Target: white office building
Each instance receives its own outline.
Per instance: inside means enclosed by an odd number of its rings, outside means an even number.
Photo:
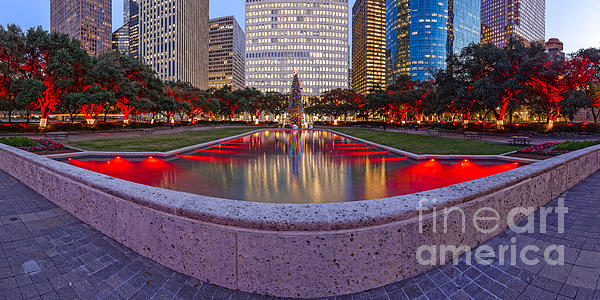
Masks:
[[[290,91],[294,70],[298,71],[304,96],[320,96],[323,92],[338,88],[348,88],[349,49],[348,44],[348,0],[246,0],[246,85],[264,91],[275,91],[286,93]]]

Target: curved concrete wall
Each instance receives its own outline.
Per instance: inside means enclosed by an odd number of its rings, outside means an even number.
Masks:
[[[0,168],[29,186],[78,218],[131,249],[175,270],[224,287],[263,294],[288,297],[317,297],[357,292],[392,283],[428,270],[416,262],[415,251],[421,245],[453,244],[475,246],[489,239],[506,228],[506,221],[495,231],[488,234],[477,233],[470,225],[464,233],[457,214],[450,215],[448,234],[432,232],[432,215],[429,209],[423,233],[418,233],[417,205],[420,198],[437,198],[436,210],[451,206],[462,207],[470,221],[477,209],[484,206],[495,208],[504,220],[512,207],[540,207],[596,171],[600,168],[600,146],[579,151],[486,178],[424,193],[383,199],[342,203],[291,205],[256,203],[212,198],[140,185],[95,173],[9,147],[0,144]],[[438,216],[438,224],[442,224],[443,216]]]

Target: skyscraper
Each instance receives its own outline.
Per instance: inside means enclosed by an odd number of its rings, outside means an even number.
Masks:
[[[348,37],[348,0],[246,0],[246,85],[265,91],[275,91],[286,93],[290,91],[290,84],[297,69],[305,97],[319,96],[324,92],[332,89],[348,87],[348,66],[349,62]]]
[[[386,81],[386,5],[385,0],[357,0],[353,8],[353,26],[352,39],[353,43],[352,62],[353,69],[352,80],[352,89],[363,95],[369,93],[372,88],[384,88]]]
[[[139,19],[139,0],[124,0],[125,4],[126,3],[124,15],[125,15],[124,20],[126,20],[126,24],[128,25],[128,39],[129,55],[134,58],[139,58],[139,26],[140,28]]]
[[[217,18],[209,20],[209,87],[220,88],[227,85],[235,89],[241,89],[245,87],[245,34],[241,27],[232,15],[227,17]]]
[[[151,66],[161,79],[167,81],[181,81],[188,82],[197,87],[203,89],[208,88],[208,31],[209,11],[208,0],[139,0],[139,55],[143,62]]]
[[[50,27],[52,32],[61,32],[80,40],[82,47],[91,55],[95,56],[105,51],[110,51],[112,48],[112,4],[111,0],[50,0]]]
[[[136,3],[137,0],[123,0],[123,23],[125,24],[129,22],[131,14],[131,2]]]
[[[121,53],[128,54],[129,52],[129,24],[125,23],[117,30],[113,33],[112,38],[112,47],[113,51],[117,51]]]
[[[510,39],[517,39],[529,44],[535,42],[543,43],[545,40],[545,0],[482,0],[481,17],[481,39],[482,43],[491,43],[497,46],[501,47],[505,46]]]
[[[446,58],[453,53],[457,53],[471,43],[476,43],[480,41],[480,24],[481,0],[440,0],[436,1],[424,0],[387,0],[386,46],[387,50],[387,84],[391,84],[400,74],[410,74],[414,79],[423,80],[431,78],[434,71],[446,67]]]

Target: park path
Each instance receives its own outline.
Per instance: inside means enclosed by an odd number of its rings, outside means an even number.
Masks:
[[[0,171],[0,299],[208,299],[273,299],[226,289],[202,282],[164,267],[137,254],[83,223],[4,172]],[[460,264],[442,266],[410,279],[358,294],[334,297],[328,299],[379,299],[383,300],[410,299],[600,299],[600,172],[593,175],[563,195],[569,211],[565,220],[565,234],[557,233],[557,218],[549,217],[547,233],[517,234],[508,230],[486,243],[496,249],[498,244],[510,245],[515,237],[518,248],[531,243],[543,249],[550,244],[565,245],[566,262],[565,266],[552,266],[543,262],[534,266],[517,265],[507,266],[496,261],[490,266],[477,265],[469,266],[462,257]],[[559,203],[556,198],[546,206],[554,207]]]

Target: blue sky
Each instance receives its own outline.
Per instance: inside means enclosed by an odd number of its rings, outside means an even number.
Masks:
[[[572,52],[585,47],[600,47],[600,0],[546,0],[547,8],[547,29],[546,38],[557,37],[565,43],[566,52]],[[49,25],[49,0],[0,0],[0,24],[15,23],[25,28],[40,25],[47,29]],[[235,15],[239,22],[244,28],[244,0],[211,0],[210,9],[211,18],[228,15]],[[122,22],[122,0],[113,0],[113,27],[118,28]],[[349,0],[353,4],[354,0]]]

